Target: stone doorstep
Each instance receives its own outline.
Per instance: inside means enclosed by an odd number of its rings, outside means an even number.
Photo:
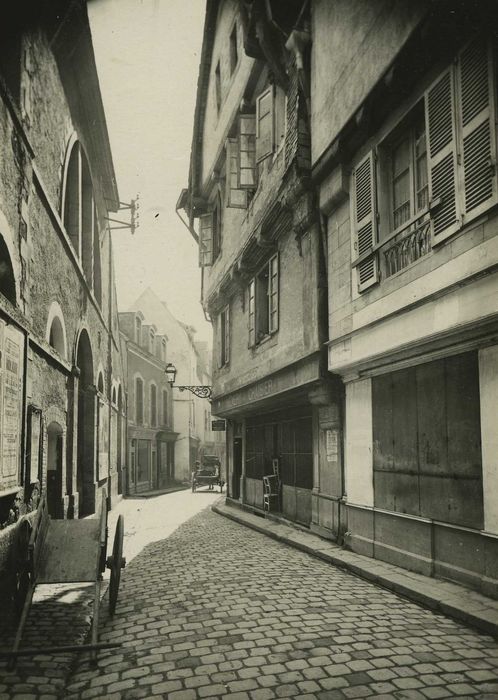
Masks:
[[[322,538],[315,534],[273,519],[267,519],[231,505],[217,503],[211,506],[212,511],[288,545],[335,565],[394,592],[419,604],[444,614],[494,637],[498,639],[498,601],[455,583],[428,577],[379,560],[373,559],[344,549],[328,540]]]

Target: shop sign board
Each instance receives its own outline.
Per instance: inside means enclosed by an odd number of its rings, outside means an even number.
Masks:
[[[211,425],[212,432],[213,431],[225,431],[226,429],[226,425],[225,420],[221,419],[216,419],[218,420],[212,420]]]

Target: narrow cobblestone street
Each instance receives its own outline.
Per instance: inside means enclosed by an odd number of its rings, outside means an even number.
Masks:
[[[206,509],[188,521],[166,539],[148,545],[124,570],[115,618],[102,620],[101,641],[123,641],[122,648],[101,652],[96,669],[81,655],[63,696],[69,699],[166,697],[175,700],[222,696],[239,700],[265,700],[277,697],[335,699],[371,697],[404,700],[457,697],[498,698],[498,645],[493,639],[404,600],[387,591],[221,517]]]

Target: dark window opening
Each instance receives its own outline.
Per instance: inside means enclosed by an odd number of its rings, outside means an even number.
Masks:
[[[11,260],[6,243],[0,235],[0,293],[14,305],[16,304],[16,294],[15,279]]]
[[[237,65],[238,61],[237,24],[235,24],[230,35],[230,74],[232,75]]]
[[[221,76],[220,65],[218,61],[215,71],[215,92],[217,111],[220,112],[221,102]]]
[[[136,378],[135,387],[135,417],[137,425],[143,425],[143,382],[141,378]]]
[[[150,421],[151,427],[155,427],[157,423],[157,393],[156,386],[152,384],[150,387]]]

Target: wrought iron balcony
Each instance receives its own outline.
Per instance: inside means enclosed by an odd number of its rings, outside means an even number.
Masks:
[[[409,265],[430,252],[432,248],[431,244],[430,221],[424,214],[423,220],[420,216],[418,220],[407,222],[406,226],[397,232],[379,246],[383,249],[385,268],[385,277],[387,278],[409,266]]]

